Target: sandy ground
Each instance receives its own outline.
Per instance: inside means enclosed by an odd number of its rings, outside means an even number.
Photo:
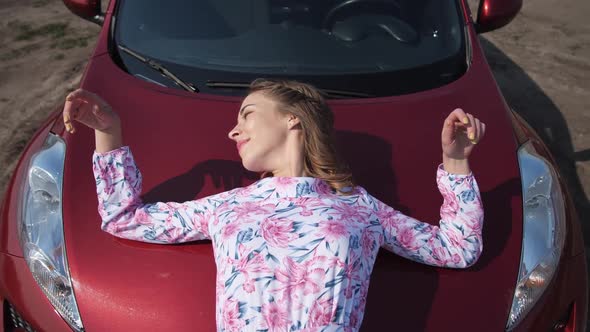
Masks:
[[[590,24],[583,23],[590,12],[590,0],[527,0],[521,12],[512,23],[502,29],[484,34],[480,38],[498,82],[509,104],[528,120],[548,144],[558,160],[560,170],[566,177],[582,221],[587,247],[590,242],[590,147],[590,98],[588,94],[590,87]],[[77,87],[87,58],[93,50],[99,27],[75,16],[68,11],[60,0],[0,0],[0,82],[0,196],[2,198],[5,187],[23,148],[40,124],[63,99],[67,92]],[[476,1],[470,1],[472,9],[476,9]]]

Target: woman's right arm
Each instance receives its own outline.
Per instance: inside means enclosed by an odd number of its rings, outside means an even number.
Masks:
[[[220,194],[182,203],[165,203],[143,204],[140,198],[142,187],[142,179],[140,171],[136,166],[131,152],[126,145],[117,149],[105,153],[95,152],[93,156],[93,171],[95,176],[99,206],[99,210],[102,220],[102,229],[115,236],[144,242],[159,243],[178,243],[206,239],[210,239],[209,230],[209,224],[215,219],[215,208],[225,201]]]
[[[76,130],[74,123],[80,123],[95,130],[96,149],[93,155],[93,170],[95,177],[99,206],[99,213],[102,219],[102,229],[113,235],[124,238],[146,242],[161,243],[177,243],[210,238],[208,226],[214,215],[214,208],[222,203],[219,195],[183,203],[165,203],[143,204],[140,198],[141,190],[141,174],[128,147],[123,146],[120,119],[107,102],[96,94],[82,89],[78,89],[69,94],[66,98],[63,114],[63,118],[66,130],[73,135]]]

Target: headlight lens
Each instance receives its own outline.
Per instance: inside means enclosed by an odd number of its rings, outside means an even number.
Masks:
[[[23,195],[19,226],[19,237],[25,259],[34,278],[57,311],[72,328],[77,331],[82,331],[83,327],[74,295],[68,268],[64,244],[62,212],[62,186],[65,151],[65,143],[57,136],[50,133],[41,150],[32,157],[23,190]]]
[[[506,329],[511,330],[524,318],[540,297],[552,279],[558,265],[564,243],[565,233],[565,215],[563,198],[558,181],[556,172],[547,160],[538,154],[531,142],[527,142],[519,149],[518,154],[522,182],[524,227],[523,232],[523,243],[518,280]]]

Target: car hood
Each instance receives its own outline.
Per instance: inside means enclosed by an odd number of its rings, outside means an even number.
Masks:
[[[487,124],[486,137],[475,150],[470,162],[481,190],[485,212],[483,255],[472,268],[458,270],[421,265],[382,250],[374,268],[363,327],[368,331],[379,330],[385,324],[395,324],[397,330],[441,331],[467,329],[498,331],[504,329],[511,303],[518,269],[522,235],[521,189],[516,152],[517,148],[505,104],[479,48],[475,48],[470,69],[460,79],[443,87],[421,93],[387,98],[329,101],[336,118],[337,137],[340,149],[351,166],[358,183],[379,199],[420,220],[438,224],[441,199],[435,184],[435,170],[441,159],[440,134],[444,118],[457,106],[475,115]],[[170,330],[215,330],[215,266],[211,244],[206,241],[175,245],[148,244],[117,238],[101,231],[91,164],[94,141],[93,131],[79,127],[75,135],[62,133],[67,144],[63,204],[65,236],[68,260],[81,316],[87,331]],[[119,69],[106,53],[91,59],[81,85],[104,97],[122,117],[125,144],[129,145],[143,174],[143,197],[145,201],[183,201],[209,195],[253,182],[257,178],[242,168],[234,143],[226,136],[235,123],[241,99],[197,94],[159,87],[130,76]]]

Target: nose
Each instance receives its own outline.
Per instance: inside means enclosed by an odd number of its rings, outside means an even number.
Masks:
[[[229,139],[231,139],[235,141],[237,141],[237,138],[239,135],[238,125],[236,125],[228,134]]]

